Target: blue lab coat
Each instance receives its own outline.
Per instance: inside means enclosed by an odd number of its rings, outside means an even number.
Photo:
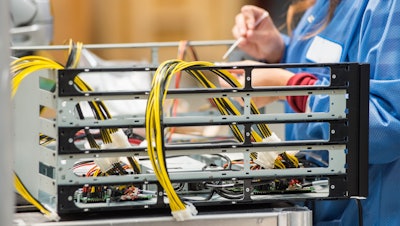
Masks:
[[[336,62],[370,62],[369,131],[369,194],[367,200],[362,200],[364,225],[400,225],[400,103],[399,99],[400,93],[400,0],[342,0],[336,10],[333,18],[327,27],[315,37],[304,39],[305,35],[310,34],[326,15],[328,9],[329,1],[325,0],[318,0],[315,5],[305,13],[291,37],[284,37],[287,44],[283,63]],[[340,201],[316,201],[314,212],[314,225],[358,225],[358,209],[354,200],[342,200]],[[328,137],[326,125],[317,125],[297,125],[288,127],[286,133],[287,139],[305,139],[324,138]],[[309,106],[312,111],[322,111],[328,108],[326,98],[312,97],[309,101]],[[309,71],[318,77],[317,84],[326,84],[328,72],[321,69]],[[320,42],[315,41],[316,37]]]

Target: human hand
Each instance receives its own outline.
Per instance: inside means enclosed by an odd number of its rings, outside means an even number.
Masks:
[[[269,16],[263,20],[255,27],[255,22],[264,14],[265,10],[256,6],[246,5],[242,7],[241,12],[235,17],[235,24],[232,30],[234,37],[238,39],[240,38],[243,40],[239,43],[238,47],[254,58],[265,60],[271,63],[276,63],[280,61],[283,55],[284,49],[285,48],[283,40],[279,31],[275,26],[271,18]]]
[[[253,88],[258,88],[270,86],[286,86],[289,80],[295,74],[287,70],[278,68],[264,68],[260,69],[253,69],[251,77],[251,84]],[[284,100],[287,98],[284,96],[252,96],[251,98],[254,102],[257,107],[261,107],[278,100]],[[242,69],[233,69],[229,70],[237,79],[243,87],[245,82],[244,70]],[[235,66],[258,65],[263,64],[256,61],[248,61],[234,62],[230,62],[219,64],[220,65],[228,66],[230,65]],[[228,83],[221,79],[220,78],[220,83],[221,87],[226,88],[231,87]],[[243,103],[243,101],[238,99],[238,102]]]

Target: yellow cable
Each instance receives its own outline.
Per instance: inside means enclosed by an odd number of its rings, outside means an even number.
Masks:
[[[167,91],[173,75],[183,70],[185,70],[193,66],[213,66],[213,64],[209,62],[195,61],[197,62],[186,62],[179,60],[164,61],[157,69],[152,80],[152,89],[151,89],[147,104],[146,117],[146,135],[149,159],[153,167],[154,172],[157,179],[166,192],[169,199],[170,207],[172,211],[181,210],[185,209],[185,206],[176,193],[173,187],[166,169],[163,145],[164,132],[161,123],[163,115],[162,108],[167,95]],[[226,109],[229,109],[235,115],[241,115],[240,111],[233,105],[229,98],[213,98],[221,114],[232,114]],[[195,70],[189,71],[199,82],[203,86],[207,88],[217,88],[213,83],[209,81],[203,73]],[[232,81],[235,86],[241,87],[240,83],[229,73],[225,70],[221,70],[218,74],[224,76]],[[244,139],[242,134],[236,125],[232,125],[231,128],[238,140],[243,141]],[[256,142],[262,141],[262,138],[256,131],[252,130],[251,135]],[[260,130],[263,136],[267,136],[269,131],[268,127],[261,127]],[[255,105],[252,101],[251,105]]]
[[[14,178],[14,185],[16,189],[17,192],[26,200],[33,205],[42,213],[48,216],[52,215],[52,213],[48,210],[39,202],[28,192],[18,176],[17,176],[15,172],[13,176]]]
[[[11,97],[13,98],[15,95],[21,82],[30,74],[37,71],[45,69],[53,70],[64,69],[64,67],[58,63],[52,60],[45,57],[37,56],[27,56],[14,60],[10,65],[10,72],[14,75],[12,79],[12,84]],[[48,210],[38,201],[29,193],[16,173],[14,171],[14,185],[18,193],[26,200],[37,208],[44,214],[48,216],[53,219],[57,220],[57,216],[53,216],[53,214]],[[77,76],[75,77],[79,79],[74,80],[77,87],[83,91],[90,91],[90,87],[82,80]],[[77,49],[72,66],[77,67],[80,57],[81,51],[83,47],[82,43],[77,43]],[[105,119],[101,110],[97,102],[92,101],[98,114],[102,120]],[[100,103],[104,111],[109,118],[110,116],[108,110],[101,101]],[[97,176],[99,172],[95,172],[96,176]],[[72,52],[70,48],[69,54]]]
[[[172,211],[182,210],[186,208],[185,206],[179,198],[174,190],[166,170],[164,163],[165,159],[163,153],[162,147],[163,137],[163,132],[159,123],[155,123],[160,121],[160,102],[154,97],[160,97],[161,94],[160,89],[161,85],[162,77],[158,76],[161,71],[158,69],[155,74],[154,78],[152,82],[153,88],[150,93],[150,96],[148,102],[148,109],[150,109],[146,111],[146,129],[147,133],[148,141],[148,149],[149,157],[153,166],[155,174],[159,182],[166,192],[170,202],[170,207]],[[161,105],[165,99],[165,94],[163,96]],[[154,149],[153,144],[155,144],[156,148],[156,153]],[[152,115],[155,118],[152,121]],[[158,67],[162,69],[163,66]],[[166,82],[169,84],[170,80]]]
[[[148,143],[148,151],[149,157],[154,169],[155,176],[167,194],[170,204],[171,211],[184,210],[186,207],[180,199],[173,187],[166,169],[163,147],[163,142],[164,133],[163,128],[160,123],[162,119],[161,110],[167,95],[167,91],[173,75],[192,66],[213,66],[213,63],[200,61],[194,62],[186,62],[174,60],[164,62],[157,70],[152,81],[152,89],[149,96],[146,113],[146,136]],[[14,61],[11,66],[12,72],[16,74],[13,79],[12,96],[14,96],[19,85],[26,76],[35,71],[43,69],[63,69],[61,65],[48,59],[39,57],[26,57]],[[228,98],[213,98],[221,114],[231,114],[225,109],[230,108],[234,115],[240,115],[240,111],[236,108]],[[101,102],[92,101],[94,108],[101,120],[103,120],[110,116],[108,111]],[[209,88],[216,88],[215,84],[209,81],[203,73],[202,72],[192,73],[202,86]],[[16,180],[16,186],[26,199],[35,204],[33,205],[38,205],[38,203],[26,190],[20,181]],[[74,81],[78,88],[83,91],[93,91],[80,77],[76,76]],[[222,70],[218,70],[221,74],[233,82],[235,86],[240,87],[239,83],[229,72]],[[78,43],[76,54],[72,63],[72,67],[76,67],[78,63],[82,47],[82,43]],[[245,139],[239,129],[236,125],[231,125],[232,130],[241,142]],[[262,140],[261,136],[254,131],[251,132],[253,140],[258,141]],[[268,135],[269,129],[266,127],[260,127],[263,136]],[[45,208],[39,204],[41,211],[46,212]],[[101,108],[103,109],[106,115],[105,116]],[[99,172],[95,172],[96,177]],[[70,49],[69,53],[73,52]],[[253,104],[251,102],[253,111]]]

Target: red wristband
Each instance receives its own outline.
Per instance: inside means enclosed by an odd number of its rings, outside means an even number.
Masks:
[[[309,73],[299,73],[297,74],[296,74],[290,78],[287,84],[288,86],[297,85],[312,85],[316,82],[317,78],[313,75]],[[295,112],[305,112],[308,96],[287,96],[287,100],[289,104]]]

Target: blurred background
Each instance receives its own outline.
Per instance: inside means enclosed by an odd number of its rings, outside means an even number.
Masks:
[[[113,1],[101,0],[52,0],[52,7],[54,22],[54,30],[53,45],[67,44],[69,39],[89,44],[126,43],[161,42],[188,40],[198,41],[205,40],[228,40],[233,39],[231,31],[234,24],[234,17],[240,10],[241,6],[248,4],[258,5],[269,10],[272,18],[278,26],[282,25],[285,17],[285,11],[290,1],[271,0],[267,1],[243,0],[204,0],[200,1],[196,0],[117,0]],[[147,60],[150,54],[148,50],[140,49],[109,49],[93,51],[103,59],[124,60]],[[226,46],[196,49],[201,60],[219,61],[226,50]],[[160,51],[160,61],[176,57],[177,48],[170,48]],[[51,56],[58,60],[64,61],[67,53],[52,51]]]

